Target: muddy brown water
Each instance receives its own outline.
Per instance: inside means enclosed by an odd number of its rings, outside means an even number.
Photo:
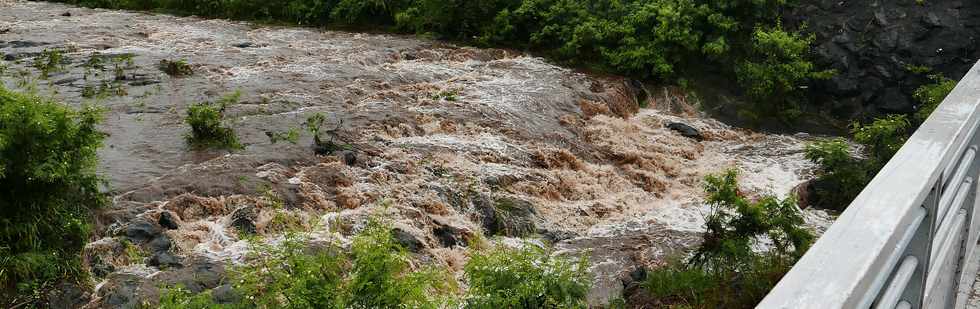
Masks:
[[[496,225],[533,223],[530,235],[497,235],[504,244],[535,238],[550,241],[563,252],[595,251],[592,271],[597,279],[589,302],[600,305],[624,290],[621,278],[635,269],[659,264],[667,254],[694,246],[708,208],[703,204],[700,181],[704,175],[732,168],[743,170],[740,180],[748,192],[784,195],[807,178],[813,166],[801,155],[806,136],[763,134],[735,128],[699,114],[695,103],[668,91],[653,95],[652,108],[639,110],[635,90],[622,77],[590,75],[550,64],[547,60],[508,50],[467,48],[411,36],[339,32],[133,12],[87,9],[51,3],[0,0],[0,53],[7,68],[3,81],[10,87],[18,88],[19,72],[41,73],[30,66],[43,50],[64,50],[64,69],[36,82],[38,91],[70,105],[97,104],[108,110],[102,128],[108,135],[100,154],[100,172],[110,180],[115,205],[99,213],[97,235],[85,250],[86,265],[95,272],[95,288],[83,301],[94,307],[125,307],[155,295],[157,286],[181,282],[199,289],[214,288],[215,280],[195,282],[187,269],[213,269],[213,263],[241,262],[248,247],[238,234],[242,209],[253,210],[248,222],[259,234],[273,241],[280,231],[272,220],[283,214],[297,217],[317,240],[345,242],[369,217],[382,214],[418,248],[417,257],[459,271],[467,253],[463,239],[494,232],[485,215],[487,205],[508,199],[529,207],[528,218]],[[183,137],[190,129],[183,121],[188,105],[218,98],[240,90],[241,102],[230,107],[224,121],[236,131],[245,148],[234,152],[191,149]],[[303,131],[297,143],[271,143],[266,133],[299,129],[308,116],[321,112],[338,139],[351,143],[356,163],[346,164],[336,156],[316,156],[311,149],[312,135]],[[195,74],[175,79],[156,68],[161,60],[186,59]],[[104,81],[123,89],[125,94],[86,99],[82,92]],[[126,238],[154,256],[137,262],[119,258]],[[673,121],[686,123],[700,130],[705,141],[689,139],[664,127]],[[149,240],[132,239],[137,228],[172,244],[158,253]],[[823,229],[830,220],[826,214],[808,211],[808,221]],[[151,265],[165,254],[175,257],[178,270]],[[163,231],[156,222],[166,212],[180,227]],[[283,208],[262,195],[272,189],[287,207]],[[105,70],[85,66],[93,57],[103,59]],[[340,222],[340,232],[310,222]]]

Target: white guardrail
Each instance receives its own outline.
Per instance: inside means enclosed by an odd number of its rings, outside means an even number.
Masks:
[[[974,257],[979,230],[977,216],[978,141],[977,129],[980,119],[980,63],[970,70],[953,91],[833,224],[760,304],[757,308],[964,308],[970,291],[977,273],[977,261]]]

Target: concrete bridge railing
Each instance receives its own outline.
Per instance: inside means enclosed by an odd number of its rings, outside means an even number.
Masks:
[[[976,129],[980,123],[980,64],[976,64],[944,101],[805,255],[757,307],[766,308],[963,308],[968,297],[961,287],[968,289],[975,279],[977,266],[973,257],[980,231],[977,218],[978,146],[980,142]]]

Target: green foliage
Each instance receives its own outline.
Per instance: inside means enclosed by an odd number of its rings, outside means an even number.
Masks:
[[[222,98],[216,102],[203,102],[197,103],[189,107],[185,121],[190,125],[192,130],[187,136],[188,143],[196,147],[210,147],[234,149],[239,149],[242,147],[233,129],[223,126],[222,121],[226,109],[229,105],[237,103],[240,97],[240,92],[236,92]]]
[[[214,17],[283,22],[305,25],[350,26],[411,32],[482,45],[511,47],[539,51],[555,59],[641,78],[671,80],[694,71],[705,70],[737,80],[751,100],[756,101],[745,113],[757,118],[774,114],[789,118],[799,115],[800,88],[811,79],[826,76],[807,60],[811,38],[783,30],[777,21],[787,0],[610,0],[586,1],[548,0],[233,0],[214,1],[194,0],[61,0],[67,2],[89,6],[145,10],[152,9]]]
[[[163,72],[173,77],[181,77],[193,75],[193,69],[184,59],[172,60],[168,60],[164,59],[159,62],[159,69]]]
[[[60,104],[29,93],[15,93],[0,86],[0,295],[17,290],[24,296],[58,280],[75,278],[83,274],[80,266],[79,253],[90,233],[90,211],[105,204],[107,200],[100,188],[104,183],[96,174],[97,150],[101,145],[104,135],[96,130],[96,125],[100,120],[100,111],[92,106],[74,111]]]
[[[760,238],[764,237],[771,241],[773,249],[771,254],[792,259],[801,256],[813,241],[813,236],[809,231],[802,227],[804,222],[796,204],[795,196],[780,201],[772,196],[765,196],[756,201],[750,201],[740,195],[737,182],[737,171],[730,170],[721,175],[710,175],[705,178],[705,190],[708,195],[706,199],[713,209],[706,218],[706,231],[703,237],[704,241],[694,254],[690,262],[695,265],[711,268],[737,268],[742,267],[739,263],[754,255],[752,247]]]
[[[853,125],[852,130],[853,140],[863,147],[863,157],[856,157],[849,150],[849,146],[844,139],[836,139],[814,142],[807,146],[805,152],[805,157],[819,165],[815,178],[816,195],[811,202],[814,206],[830,209],[843,210],[857,196],[880,169],[884,166],[906,141],[910,133],[911,126],[905,115],[893,115],[878,119],[867,125]]]
[[[468,308],[587,308],[585,297],[591,286],[591,278],[588,274],[588,261],[584,256],[576,260],[551,255],[549,251],[527,243],[520,250],[500,246],[473,255],[465,267],[465,271],[469,286],[466,302]]]
[[[762,255],[756,255],[740,262],[740,268],[736,271],[726,269],[714,270],[690,266],[678,261],[671,262],[648,273],[647,277],[641,286],[654,298],[656,307],[667,308],[701,308],[705,309],[722,308],[754,308],[769,292],[792,266],[794,261]]]
[[[708,194],[707,202],[712,205],[712,210],[705,220],[707,229],[703,236],[703,241],[688,261],[676,260],[670,262],[665,266],[651,271],[643,284],[644,289],[655,299],[656,305],[663,307],[707,308],[752,308],[758,303],[809,247],[815,237],[803,226],[804,222],[793,197],[780,201],[771,196],[765,196],[756,201],[750,201],[739,194],[736,170],[730,170],[721,175],[708,175],[705,180],[705,190]],[[757,252],[752,249],[763,239],[771,241],[768,252]]]
[[[915,113],[914,118],[919,123],[924,122],[935,109],[955,87],[957,82],[938,74],[928,76],[934,82],[921,86],[914,91],[913,97],[921,104],[918,111]]]
[[[863,146],[874,174],[884,166],[905,142],[910,134],[911,126],[906,115],[892,115],[877,119],[871,123],[866,125],[859,125],[855,124],[852,128],[851,132],[855,141]]]
[[[760,28],[755,30],[752,42],[752,57],[740,63],[736,69],[738,80],[751,99],[755,101],[752,109],[742,111],[750,119],[769,115],[764,111],[776,111],[778,117],[790,121],[801,115],[798,103],[805,99],[799,89],[813,79],[824,79],[832,77],[833,71],[816,71],[814,64],[806,58],[810,45],[814,39],[813,35],[805,37],[798,33],[786,32],[779,26],[771,28]]]
[[[266,133],[269,138],[271,143],[274,144],[278,143],[280,141],[286,141],[292,144],[296,144],[299,139],[299,130],[295,128],[291,128],[284,132],[274,132],[268,131]]]
[[[66,61],[62,51],[58,49],[50,49],[52,50],[45,49],[41,54],[34,59],[32,66],[39,70],[41,79],[47,79],[51,73],[64,71],[64,64]]]
[[[813,142],[806,146],[805,157],[821,167],[816,171],[816,194],[818,198],[811,201],[812,206],[828,209],[843,210],[860,192],[870,180],[866,161],[856,157],[850,152],[850,146],[847,141],[841,138]]]
[[[278,245],[255,244],[247,264],[233,269],[231,275],[235,293],[241,297],[240,303],[220,305],[213,302],[207,292],[192,294],[179,287],[167,290],[159,300],[162,308],[394,308],[438,308],[447,301],[443,296],[452,292],[455,287],[452,279],[446,272],[434,269],[412,270],[408,254],[394,239],[388,228],[379,222],[371,222],[365,230],[355,237],[349,251],[333,245],[318,249],[306,248],[307,239],[293,235]]]
[[[589,288],[590,279],[585,271],[588,265],[585,259],[572,260],[551,255],[551,251],[529,245],[521,249],[501,247],[475,254],[465,267],[469,290],[460,302],[455,279],[446,271],[433,267],[412,269],[408,253],[397,243],[388,227],[377,221],[371,221],[363,232],[355,236],[348,250],[334,245],[317,248],[306,247],[308,240],[292,234],[278,245],[254,244],[247,264],[231,269],[230,278],[236,295],[240,297],[239,303],[215,304],[208,291],[191,294],[180,286],[167,289],[161,294],[160,307],[168,309],[229,308],[449,308],[463,306],[470,308],[585,308],[585,296]]]

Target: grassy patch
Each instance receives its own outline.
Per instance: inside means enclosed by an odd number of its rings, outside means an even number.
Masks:
[[[183,59],[173,60],[168,60],[164,59],[159,62],[158,68],[163,72],[170,76],[175,77],[181,77],[190,76],[194,74],[193,68]]]
[[[216,102],[203,102],[197,103],[189,107],[185,122],[191,126],[191,131],[186,137],[189,144],[198,148],[214,148],[239,149],[243,147],[239,142],[236,134],[233,129],[223,125],[222,122],[226,108],[231,105],[237,103],[240,97],[239,91],[222,98]]]

